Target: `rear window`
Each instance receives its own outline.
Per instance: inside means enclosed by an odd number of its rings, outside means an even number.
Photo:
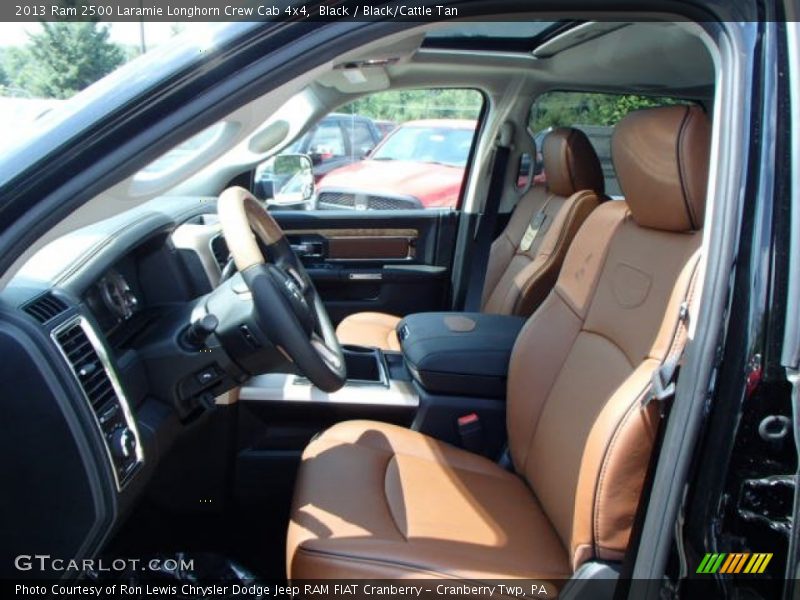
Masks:
[[[625,115],[634,110],[651,107],[692,103],[682,99],[667,97],[655,97],[626,94],[610,94],[578,92],[553,91],[540,96],[532,105],[529,118],[529,128],[537,147],[536,182],[546,182],[546,175],[543,171],[541,152],[545,136],[555,127],[573,127],[581,130],[587,135],[599,157],[603,170],[607,194],[611,196],[622,196],[611,158],[611,137],[614,127]]]

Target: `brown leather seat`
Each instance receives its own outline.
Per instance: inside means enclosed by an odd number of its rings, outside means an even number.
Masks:
[[[289,578],[359,578],[454,577],[478,580],[522,577],[555,580],[567,577],[582,563],[593,558],[616,560],[625,553],[656,426],[652,405],[643,407],[652,373],[667,357],[677,355],[677,339],[685,335],[685,322],[678,319],[682,304],[692,291],[691,279],[698,262],[708,163],[709,122],[700,108],[675,106],[631,113],[618,125],[612,144],[617,174],[628,201],[605,202],[587,219],[571,246],[554,289],[522,329],[511,357],[507,395],[507,427],[513,474],[488,460],[410,430],[375,422],[357,421],[335,425],[309,444],[300,469],[288,534],[287,565]]]
[[[528,316],[536,309],[553,287],[568,247],[578,229],[603,198],[604,180],[600,162],[588,138],[580,130],[569,128],[556,128],[544,139],[543,156],[547,185],[536,185],[518,202],[505,229],[492,245],[488,262],[482,298],[482,312]],[[395,351],[401,350],[395,329],[401,317],[375,312],[363,312],[348,316],[336,328],[340,343],[380,348]],[[535,218],[541,221],[530,230],[538,232],[533,237],[525,235]]]

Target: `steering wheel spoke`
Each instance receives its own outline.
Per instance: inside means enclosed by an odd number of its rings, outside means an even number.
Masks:
[[[218,211],[223,232],[236,265],[251,292],[256,316],[268,336],[287,353],[304,375],[320,389],[330,392],[341,388],[346,380],[344,355],[324,305],[302,263],[292,250],[281,229],[274,219],[250,192],[239,186],[224,190],[218,201]],[[258,241],[262,243],[272,259],[272,264],[267,265]]]

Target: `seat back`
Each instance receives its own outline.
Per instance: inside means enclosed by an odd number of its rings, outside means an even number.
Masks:
[[[492,245],[483,289],[482,308],[483,312],[528,316],[538,307],[553,287],[568,247],[578,229],[587,217],[604,198],[604,180],[600,162],[589,140],[582,131],[570,128],[557,128],[544,139],[543,157],[547,183],[534,185],[517,204],[505,229]]]
[[[607,201],[588,217],[570,248],[553,291],[525,325],[516,342],[509,367],[507,428],[514,467],[528,482],[570,554],[573,569],[590,558],[620,559],[626,549],[651,450],[657,421],[651,411],[641,407],[653,373],[675,347],[678,316],[698,262],[707,176],[710,129],[706,115],[697,107],[672,106],[635,112],[621,120],[612,139],[612,156],[626,201]]]

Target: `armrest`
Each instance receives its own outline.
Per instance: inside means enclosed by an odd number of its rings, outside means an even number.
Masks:
[[[426,390],[433,393],[500,398],[505,397],[507,371],[511,352],[518,334],[525,322],[525,318],[477,313],[422,313],[411,315],[402,320],[397,327],[404,357],[415,380]]]

